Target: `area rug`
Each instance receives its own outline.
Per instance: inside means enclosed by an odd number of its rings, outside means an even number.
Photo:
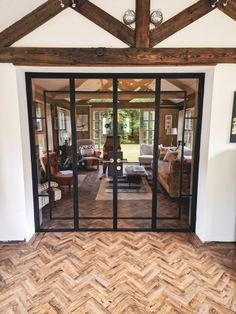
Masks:
[[[79,173],[78,178],[78,187],[80,187],[83,183],[87,175],[80,175]]]
[[[126,200],[130,201],[137,200],[152,200],[152,191],[146,179],[147,178],[142,178],[142,185],[139,193],[138,191],[132,192],[122,192],[118,192],[118,200]],[[109,182],[107,178],[103,178],[101,181],[99,189],[96,198],[97,201],[100,200],[104,201],[109,200],[109,201],[113,199],[113,194],[108,187],[109,187]]]

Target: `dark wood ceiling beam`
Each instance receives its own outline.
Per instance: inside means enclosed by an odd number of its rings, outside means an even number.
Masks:
[[[153,30],[151,31],[150,36],[150,46],[153,47],[164,40],[197,20],[215,9],[211,7],[208,0],[201,0],[187,8],[175,16],[171,18],[159,26],[158,26]]]
[[[146,102],[148,103],[131,103],[127,101],[120,101],[119,104],[119,109],[148,109],[146,108],[153,109],[154,111],[155,105],[154,107],[154,103]],[[161,110],[162,108],[169,109],[178,109],[178,104],[176,104],[170,101],[163,101],[160,106]],[[112,103],[90,103],[89,106],[93,107],[91,108],[96,108],[103,109],[112,108]],[[75,105],[79,107],[82,105],[78,103],[78,104]]]
[[[223,12],[236,21],[236,1],[234,0],[229,0],[227,5],[226,7],[222,6],[217,7]]]
[[[81,66],[79,65],[87,66],[104,65],[102,66],[119,65],[125,65],[136,66],[140,65],[151,66],[182,65],[212,65],[220,63],[236,63],[236,48],[155,48],[149,49],[125,48],[15,48],[9,47],[11,48],[0,48],[0,63],[13,63],[17,65],[58,66]]]
[[[149,36],[150,30],[150,0],[136,0],[136,31],[135,29],[136,35],[136,47],[139,48],[149,48],[149,40],[150,34]]]
[[[195,90],[187,85],[188,84],[183,83],[181,79],[164,79],[168,82],[174,86],[182,90],[183,91],[187,92],[188,95],[191,94],[195,93],[197,91]]]
[[[147,92],[141,91],[131,91],[123,92],[125,91],[122,91],[118,92],[118,99],[119,101],[136,99],[149,99],[153,98],[153,103],[155,99],[155,94],[154,92],[146,91]],[[87,92],[79,91],[77,92],[76,93],[76,101],[79,101],[95,99],[113,99],[113,94],[112,92],[108,92],[98,91],[93,92],[85,91]],[[184,97],[184,92],[180,91],[161,91],[161,100],[178,99],[182,100]],[[69,91],[66,92],[60,91],[59,92],[47,91],[47,95],[54,99],[60,99],[64,98],[69,97]]]
[[[55,16],[63,10],[60,5],[59,0],[48,0],[40,6],[30,13],[25,16],[21,19],[0,33],[0,47],[7,47],[11,45],[25,36]],[[71,4],[71,0],[64,0],[65,8],[66,8]]]
[[[89,1],[87,0],[79,0],[77,6],[73,9],[91,21],[111,34],[128,45],[132,47],[135,46],[135,31],[130,28],[112,16],[95,5]],[[93,36],[93,34],[90,35]]]

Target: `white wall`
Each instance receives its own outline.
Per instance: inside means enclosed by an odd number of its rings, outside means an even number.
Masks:
[[[233,93],[236,88],[236,65],[220,65],[215,68],[211,67],[207,68],[195,67],[178,68],[174,67],[162,68],[132,68],[132,73],[173,72],[205,72],[206,76],[202,128],[201,153],[200,159],[196,233],[202,241],[235,241],[236,201],[235,185],[236,169],[236,144],[229,144],[229,135],[233,101]],[[77,68],[45,68],[21,67],[17,68],[17,76],[13,65],[0,65],[0,93],[1,113],[0,118],[1,138],[0,183],[1,187],[0,200],[0,240],[15,240],[30,239],[34,232],[34,223],[30,159],[30,153],[25,80],[25,71],[54,72],[130,72],[129,68]]]
[[[26,228],[26,217],[24,173],[23,165],[22,144],[20,117],[16,77],[16,71],[14,66],[10,64],[0,64],[0,147],[1,151],[0,156],[0,240],[4,241],[11,240],[23,240],[27,237]]]
[[[236,65],[220,65],[216,66],[215,71],[214,83],[211,109],[209,109],[208,116],[210,117],[209,124],[209,144],[208,161],[206,162],[202,159],[207,156],[202,156],[201,160],[202,164],[201,167],[202,171],[200,176],[199,187],[199,195],[200,199],[199,208],[197,216],[197,233],[202,241],[236,241],[236,144],[230,144],[229,142],[233,103],[233,96],[236,89]],[[207,140],[204,135],[202,142]]]

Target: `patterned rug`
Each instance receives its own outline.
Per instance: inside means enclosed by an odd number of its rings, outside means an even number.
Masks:
[[[125,186],[125,190],[123,185],[122,184],[123,188],[119,189],[118,190],[118,200],[151,200],[152,198],[152,191],[145,177],[142,178],[142,184],[141,182],[140,188],[135,187],[131,185],[129,191]],[[105,200],[109,200],[109,201],[113,199],[113,195],[110,182],[107,178],[103,178],[101,181],[99,189],[96,198],[96,200],[100,200],[104,201]]]

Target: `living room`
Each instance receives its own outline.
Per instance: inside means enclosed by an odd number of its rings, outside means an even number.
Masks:
[[[0,132],[1,136],[0,179],[0,312],[5,313],[169,313],[232,313],[236,311],[235,286],[236,196],[235,192],[236,162],[235,132],[236,110],[236,4],[234,0],[189,0],[175,1],[153,0],[28,0],[14,1],[0,0]]]
[[[196,132],[202,107],[199,91],[201,76],[182,74],[159,79],[145,77],[141,78],[120,78],[117,82],[117,103],[114,104],[113,80],[105,77],[97,78],[78,78],[74,80],[75,87],[74,92],[74,115],[72,103],[73,93],[68,79],[48,77],[32,78],[31,85],[28,85],[28,93],[32,94],[32,101],[29,105],[32,111],[32,123],[34,135],[34,144],[31,148],[33,161],[37,166],[35,196],[39,222],[38,230],[57,229],[74,229],[76,219],[81,229],[114,229],[114,219],[118,229],[138,230],[167,229],[191,229],[192,218],[190,212],[195,206],[192,200],[194,174],[193,170],[195,159],[198,155]],[[117,146],[117,165],[113,166],[114,154],[114,144]],[[161,83],[159,103],[156,88],[157,81]],[[73,158],[74,150],[76,155],[76,174]],[[153,154],[155,144],[158,148],[158,155]],[[77,146],[73,149],[73,131]],[[78,181],[78,188],[74,188],[75,182]],[[117,135],[114,143],[115,131]]]

